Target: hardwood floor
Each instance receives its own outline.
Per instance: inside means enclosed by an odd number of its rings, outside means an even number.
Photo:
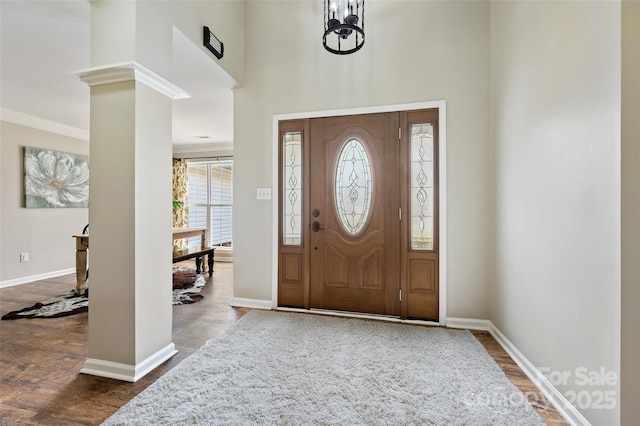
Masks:
[[[228,303],[232,293],[233,264],[217,262],[213,277],[209,278],[202,292],[204,299],[196,304],[173,307],[173,340],[179,353],[136,383],[131,383],[79,374],[87,355],[87,330],[88,314],[84,313],[56,319],[27,319],[0,321],[0,425],[97,425],[158,378],[203,345],[208,340],[218,335],[249,310],[231,308]],[[61,277],[0,289],[0,313],[4,314],[67,292],[75,286],[75,276],[69,275]],[[535,402],[534,406],[548,425],[566,424],[488,332],[473,332],[505,372],[509,379]]]
[[[564,418],[560,415],[546,398],[494,338],[488,331],[472,331],[472,333],[483,345],[487,351],[501,368],[510,381],[527,397],[529,401],[547,425],[552,426],[568,425]]]

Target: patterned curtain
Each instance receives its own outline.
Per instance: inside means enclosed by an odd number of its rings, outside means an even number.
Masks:
[[[173,159],[173,227],[188,227],[188,205],[187,182],[187,164],[185,160],[177,159]],[[176,240],[179,244],[180,248],[186,247],[187,242],[186,238],[181,240]]]

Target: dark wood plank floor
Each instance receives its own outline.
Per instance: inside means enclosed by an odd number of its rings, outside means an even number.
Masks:
[[[167,371],[198,349],[208,340],[220,334],[249,310],[231,308],[228,303],[232,293],[233,264],[218,262],[213,277],[209,278],[202,292],[205,298],[196,304],[173,307],[173,340],[179,353],[136,383],[131,383],[79,374],[87,355],[87,330],[88,314],[84,313],[58,319],[24,319],[0,322],[0,425],[97,425]],[[70,275],[8,288],[0,289],[0,315],[64,293],[75,287],[75,277]],[[538,395],[530,398],[547,424],[552,425],[566,424],[489,333],[473,332],[515,385],[528,395]]]
[[[564,418],[560,415],[546,398],[526,375],[513,360],[489,332],[483,331],[471,331],[474,335],[483,345],[487,351],[501,368],[509,379],[528,399],[531,404],[542,418],[548,426],[553,426],[568,425]]]

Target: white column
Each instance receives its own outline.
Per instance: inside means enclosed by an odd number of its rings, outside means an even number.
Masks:
[[[171,214],[172,100],[189,96],[176,86],[134,60],[141,49],[156,49],[161,57],[170,57],[171,45],[148,46],[149,37],[140,42],[136,24],[140,19],[136,2],[94,2],[92,6],[92,68],[76,74],[91,87],[90,144],[90,178],[89,301],[89,353],[82,373],[134,382],[178,352],[172,342]]]

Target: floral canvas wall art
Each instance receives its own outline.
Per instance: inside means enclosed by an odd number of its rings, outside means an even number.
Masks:
[[[24,148],[25,200],[25,208],[54,208],[77,207],[88,207],[89,197],[89,165],[87,156],[31,147]]]

